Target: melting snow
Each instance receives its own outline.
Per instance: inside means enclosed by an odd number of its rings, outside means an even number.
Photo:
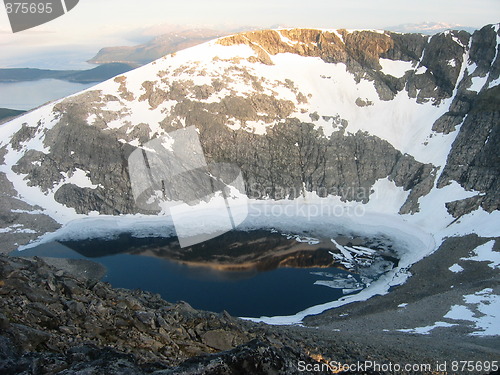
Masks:
[[[459,264],[455,264],[450,267],[449,268],[450,271],[454,273],[459,273],[463,271],[464,270]]]
[[[90,125],[92,125],[97,118],[97,115],[95,114],[90,114],[87,119],[87,123]]]
[[[464,296],[464,303],[470,307],[459,305],[454,305],[448,313],[443,317],[453,320],[464,320],[473,322],[475,325],[475,331],[471,333],[471,335],[480,336],[485,336],[500,335],[500,320],[498,317],[498,313],[500,310],[500,295],[495,294],[491,288],[486,288],[474,294]]]
[[[37,231],[27,228],[22,228],[25,226],[20,224],[16,224],[9,227],[4,228],[0,228],[0,233],[14,233],[16,234],[21,233],[34,234],[38,233]]]
[[[485,85],[487,80],[487,76],[483,77],[473,77],[471,78],[472,82],[472,84],[470,88],[467,90],[479,92],[484,86]]]
[[[462,42],[458,37],[452,35],[452,38],[455,43],[456,43],[460,46],[464,48],[465,48],[468,46]]]
[[[494,251],[493,248],[496,241],[492,240],[479,246],[473,250],[474,256],[467,258],[460,258],[463,260],[470,261],[489,262],[488,266],[493,269],[500,268],[500,251]]]
[[[278,31],[279,36],[280,34],[281,41],[291,46],[296,46],[294,45],[298,44],[298,41],[293,41],[285,36],[283,34],[281,31]]]
[[[64,184],[73,184],[78,186],[82,188],[89,188],[94,189],[98,187],[98,185],[93,184],[88,176],[89,172],[86,172],[81,169],[76,168],[74,172],[70,173],[61,172],[65,179],[58,185],[60,186]]]
[[[441,327],[451,327],[456,325],[458,324],[452,324],[444,322],[437,322],[433,325],[431,325],[423,327],[419,327],[411,329],[399,329],[398,331],[402,332],[420,334],[426,335],[430,333],[433,329]]]
[[[498,311],[500,311],[500,296],[494,293],[492,288],[486,288],[474,294],[463,296],[465,305],[453,305],[447,314],[443,318],[453,321],[468,321],[474,323],[474,330],[470,335],[481,336],[495,336],[500,335],[500,319],[498,319]],[[399,329],[398,331],[410,333],[423,334],[428,334],[434,329],[440,327],[450,327],[459,325],[462,323],[452,323],[439,321],[432,325],[423,327],[419,327],[411,329]]]
[[[382,67],[382,72],[385,74],[390,75],[397,78],[403,77],[406,72],[414,70],[412,62],[410,62],[395,60],[380,58],[379,62]]]
[[[447,66],[448,65],[452,67],[456,67],[457,65],[457,63],[455,59],[451,59],[447,62]]]

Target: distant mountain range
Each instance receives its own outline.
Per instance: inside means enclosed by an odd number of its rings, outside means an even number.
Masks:
[[[137,64],[142,65],[148,63],[168,54],[190,47],[230,34],[230,32],[226,31],[202,29],[191,29],[177,32],[171,32],[157,37],[147,43],[135,46],[107,47],[100,50],[97,55],[87,62],[98,64],[115,63]]]
[[[34,81],[44,79],[58,79],[71,82],[80,83],[84,83],[101,82],[120,74],[127,72],[137,67],[136,65],[120,63],[111,63],[109,64],[104,64],[88,70],[55,70],[24,68],[12,68],[0,69],[0,82],[11,82]]]
[[[394,32],[411,33],[434,34],[448,30],[464,30],[472,33],[477,28],[464,26],[457,24],[452,24],[441,22],[423,22],[421,23],[407,23],[394,26],[390,26],[385,28],[385,30],[394,31]]]

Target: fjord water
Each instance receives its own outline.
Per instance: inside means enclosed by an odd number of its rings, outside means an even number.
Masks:
[[[235,271],[223,270],[208,266],[196,266],[174,261],[155,255],[149,250],[172,242],[172,238],[150,238],[134,239],[128,236],[122,236],[113,240],[88,240],[62,244],[57,242],[46,243],[23,251],[17,251],[11,254],[17,256],[34,256],[63,258],[86,259],[100,263],[108,270],[102,281],[108,282],[115,287],[144,290],[159,294],[168,302],[185,301],[197,309],[219,312],[225,310],[235,316],[255,317],[288,315],[296,313],[312,306],[336,300],[344,295],[342,290],[314,283],[325,279],[325,273],[330,277],[350,275],[359,280],[358,276],[342,269],[331,267],[293,268],[287,267],[261,271],[252,268]],[[138,255],[149,252],[151,256]],[[239,238],[244,238],[244,232]],[[211,245],[216,247],[216,241]]]
[[[0,108],[6,108],[20,110],[29,110],[51,101],[59,99],[78,92],[95,85],[95,83],[76,83],[53,79],[42,79],[44,80],[21,82],[0,82]]]

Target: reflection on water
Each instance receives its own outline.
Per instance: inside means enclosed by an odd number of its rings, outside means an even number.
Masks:
[[[123,253],[161,258],[192,266],[204,267],[220,271],[266,271],[282,267],[332,267],[335,262],[334,258],[328,253],[336,248],[329,239],[325,240],[305,241],[296,236],[287,236],[275,231],[271,232],[266,230],[254,230],[252,231],[231,231],[201,243],[181,248],[176,237],[164,238],[136,238],[127,233],[123,233],[112,240],[92,239],[85,241],[67,241],[61,243],[87,257],[101,257],[107,255]]]
[[[125,233],[112,240],[98,239],[74,242],[44,244],[11,255],[92,259],[108,268],[104,280],[116,287],[146,290],[161,294],[164,299],[174,302],[180,300],[188,301],[194,308],[219,312],[225,310],[234,315],[252,317],[287,315],[294,314],[312,306],[336,300],[346,294],[357,292],[366,285],[366,275],[349,272],[343,269],[334,267],[334,259],[329,253],[334,247],[330,240],[312,239],[306,237],[290,236],[264,230],[257,230],[248,232],[236,231],[191,247],[180,249],[176,238],[135,238]],[[393,263],[380,259],[375,268],[378,275],[393,267]]]
[[[29,110],[51,101],[59,99],[78,92],[95,85],[95,83],[88,83],[84,84],[78,83],[74,83],[53,79],[43,79],[43,80],[23,82],[5,83],[0,81],[0,108],[6,108],[20,110]]]

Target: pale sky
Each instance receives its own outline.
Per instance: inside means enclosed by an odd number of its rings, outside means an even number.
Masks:
[[[49,60],[56,55],[69,60],[81,60],[83,56],[92,57],[101,47],[139,44],[178,25],[183,28],[196,27],[230,30],[246,26],[267,28],[273,26],[337,28],[383,28],[400,24],[433,21],[465,26],[479,27],[487,24],[500,22],[500,0],[341,0],[256,0],[248,1],[226,0],[184,0],[178,1],[162,0],[80,0],[79,4],[64,16],[33,29],[14,34],[11,31],[6,12],[0,3],[0,67],[15,66],[30,66],[45,59]]]

